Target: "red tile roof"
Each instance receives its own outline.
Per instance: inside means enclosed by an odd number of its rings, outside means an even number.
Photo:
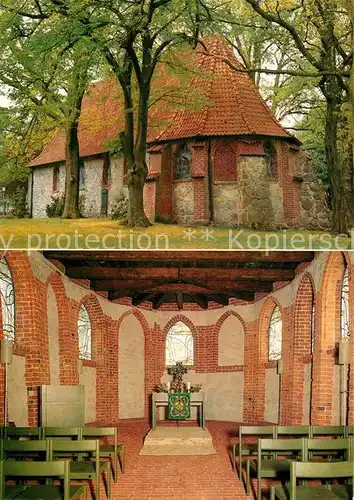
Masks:
[[[160,93],[156,103],[151,107],[149,119],[148,143],[153,144],[187,138],[221,136],[272,136],[292,140],[293,138],[282,128],[265,103],[247,73],[234,71],[225,61],[229,61],[234,66],[242,69],[231,48],[219,37],[211,37],[204,40],[204,47],[200,43],[195,51],[187,50],[180,59],[191,68],[188,83],[184,76],[168,75],[166,69],[161,66],[153,85],[153,91]],[[108,141],[115,139],[124,127],[123,123],[122,104],[120,88],[115,79],[111,78],[91,85],[83,101],[79,130],[80,156],[85,157],[100,154],[106,150]],[[31,162],[31,166],[38,166],[65,160],[65,131],[59,130],[37,158]],[[173,91],[176,87],[184,88],[184,93],[178,93],[173,96]]]

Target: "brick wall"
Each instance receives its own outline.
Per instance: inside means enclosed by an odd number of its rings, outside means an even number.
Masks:
[[[265,410],[265,372],[275,367],[275,362],[268,362],[268,328],[270,316],[276,304],[280,308],[283,325],[283,369],[280,408],[280,422],[287,424],[302,424],[304,416],[304,367],[313,362],[312,405],[311,414],[312,424],[331,424],[333,419],[333,375],[336,347],[340,337],[340,287],[346,261],[351,274],[353,264],[351,255],[336,253],[318,253],[315,262],[300,271],[292,283],[277,289],[270,297],[261,298],[253,304],[236,303],[225,308],[213,307],[205,311],[193,305],[179,312],[174,304],[155,312],[147,302],[146,308],[132,308],[130,300],[122,299],[113,303],[63,276],[53,265],[37,254],[36,269],[31,262],[32,257],[21,251],[9,251],[6,256],[13,275],[16,297],[16,341],[13,353],[25,359],[25,383],[27,390],[28,421],[30,425],[38,425],[39,386],[50,383],[50,369],[48,339],[47,292],[49,285],[55,294],[59,329],[59,367],[61,384],[73,385],[79,383],[77,321],[80,305],[85,304],[92,323],[93,345],[93,357],[91,361],[84,361],[83,365],[94,369],[96,380],[96,420],[111,425],[119,420],[119,333],[122,320],[128,315],[133,314],[141,326],[144,338],[145,385],[143,389],[145,418],[149,416],[151,391],[165,374],[165,341],[168,330],[176,321],[185,321],[194,336],[195,353],[194,376],[203,383],[213,396],[211,405],[218,404],[213,398],[225,387],[213,385],[213,380],[223,385],[222,376],[243,376],[243,392],[240,400],[235,397],[232,401],[235,405],[243,404],[243,421],[250,423],[264,420]],[[233,316],[243,325],[244,364],[219,364],[219,340],[222,327]],[[315,301],[316,320],[315,325],[315,348],[312,356],[310,346],[312,301]],[[4,396],[4,368],[0,366],[0,402]],[[352,376],[349,382],[349,396],[351,401],[354,388]],[[350,280],[350,311],[353,318],[352,284]],[[349,423],[354,424],[353,408],[349,404]],[[231,384],[226,390],[225,396],[239,389]],[[3,405],[0,403],[0,420],[3,421]],[[211,409],[217,416],[217,406]],[[38,272],[38,261],[42,268]]]

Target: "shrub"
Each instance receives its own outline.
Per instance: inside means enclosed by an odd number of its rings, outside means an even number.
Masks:
[[[122,191],[119,195],[117,195],[112,205],[111,212],[110,210],[110,215],[111,219],[117,220],[121,223],[124,224],[128,222],[128,199]]]
[[[46,206],[46,213],[48,217],[53,218],[58,218],[62,216],[64,208],[65,200],[64,196],[58,197],[53,197],[52,195],[52,202]]]
[[[15,191],[11,197],[10,201],[10,205],[11,209],[8,215],[15,218],[28,218],[29,216],[28,208],[27,203],[27,190],[25,186],[17,186]]]

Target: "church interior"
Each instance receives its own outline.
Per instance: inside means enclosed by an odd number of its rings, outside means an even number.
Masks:
[[[19,458],[6,473],[16,480],[16,465],[28,457],[28,471],[39,456],[68,457],[75,464],[66,471],[61,459],[54,463],[70,484],[68,498],[124,499],[128,500],[183,499],[348,498],[348,480],[353,480],[353,456],[354,412],[351,404],[354,388],[351,367],[354,352],[350,334],[354,303],[351,277],[354,257],[351,252],[303,251],[202,252],[194,251],[84,251],[49,250],[45,251],[6,251],[0,259],[1,326],[0,411],[2,458]],[[292,478],[307,478],[302,462],[313,466],[314,482],[300,482],[297,491]],[[24,494],[23,483],[14,483],[9,498],[43,498]]]

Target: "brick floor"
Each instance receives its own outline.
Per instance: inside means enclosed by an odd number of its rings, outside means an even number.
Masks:
[[[126,472],[119,475],[118,483],[112,483],[112,500],[178,500],[222,500],[226,499],[241,500],[254,497],[246,497],[243,485],[232,471],[228,445],[231,437],[235,432],[235,424],[224,422],[208,421],[207,426],[212,435],[214,446],[217,452],[215,455],[201,456],[139,456],[138,454],[142,446],[144,437],[150,429],[148,424],[144,422],[126,422],[118,424],[119,434],[119,442],[125,443],[126,457]],[[102,489],[101,500],[105,500],[105,495]]]

